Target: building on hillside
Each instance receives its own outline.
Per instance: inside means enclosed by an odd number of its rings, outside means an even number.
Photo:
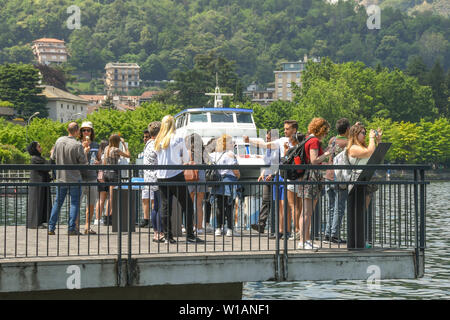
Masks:
[[[59,64],[67,62],[67,57],[68,55],[64,40],[53,39],[51,38],[41,38],[33,41],[32,49],[38,63],[47,65],[51,63]]]
[[[88,105],[90,106],[99,105],[103,104],[107,97],[107,95],[79,95],[79,97],[88,101]]]
[[[141,81],[139,75],[140,67],[135,63],[108,63],[105,67],[106,71],[104,81],[106,91],[109,96],[115,93],[127,92],[131,90],[139,87]]]
[[[255,84],[251,84],[253,85],[248,86],[246,91],[243,91],[245,95],[250,98],[253,103],[257,103],[266,106],[275,101],[275,97],[274,99],[275,93],[275,88],[264,88],[259,86]]]
[[[111,97],[111,101],[114,105],[117,110],[125,111],[132,110],[139,106],[140,96],[129,96],[113,95],[109,97]],[[91,112],[95,111],[102,107],[103,103],[105,102],[108,96],[106,95],[80,95],[80,97],[88,101],[89,107],[96,106],[98,108],[90,108]]]
[[[61,123],[83,118],[87,118],[86,117],[88,110],[88,101],[82,98],[52,86],[44,85],[42,94],[45,95],[48,101],[47,103],[47,107],[50,119],[61,122]]]
[[[282,70],[274,71],[275,77],[275,93],[274,100],[283,100],[292,101],[293,97],[292,90],[292,83],[294,83],[301,88],[301,73],[305,70],[308,59],[305,54],[303,62],[300,60],[296,62],[286,62],[281,64]],[[320,62],[320,58],[313,58],[312,61],[316,62]]]
[[[159,91],[146,91],[139,97],[139,101],[138,104],[140,105],[145,102],[150,102],[152,100],[153,96],[158,94],[161,92]]]

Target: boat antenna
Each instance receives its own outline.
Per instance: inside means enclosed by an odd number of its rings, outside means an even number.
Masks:
[[[213,93],[205,93],[205,95],[210,96],[214,96],[214,108],[221,108],[223,107],[223,103],[222,96],[232,96],[235,94],[229,93],[221,93],[220,90],[218,83],[218,74],[216,71],[216,83],[215,92]]]

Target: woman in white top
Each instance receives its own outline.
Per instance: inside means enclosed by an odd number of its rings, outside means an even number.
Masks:
[[[211,192],[214,196],[214,200],[217,201],[218,206],[217,223],[219,227],[216,230],[215,234],[218,236],[222,235],[222,229],[225,225],[225,220],[227,220],[228,227],[226,232],[226,236],[239,236],[239,232],[233,231],[233,221],[232,206],[237,193],[237,185],[219,185],[212,188]],[[233,151],[234,145],[232,137],[228,135],[224,134],[217,141],[216,148],[216,152],[210,154],[211,161],[218,165],[238,165],[237,160]],[[223,182],[232,182],[236,181],[240,178],[240,174],[239,170],[224,169],[219,171]]]
[[[187,242],[192,243],[200,243],[204,241],[195,236],[193,232],[193,214],[194,212],[192,199],[187,195],[188,191],[186,185],[172,185],[168,186],[159,186],[161,200],[161,219],[164,236],[166,243],[177,243],[173,238],[171,227],[171,200],[171,196],[176,196],[186,215]],[[189,153],[186,147],[183,136],[176,134],[175,123],[174,119],[170,114],[162,118],[160,130],[155,140],[155,144],[154,149],[157,154],[158,165],[180,165],[189,162]],[[185,182],[183,170],[179,169],[169,170],[165,169],[157,170],[157,176],[158,182]]]
[[[357,123],[350,128],[349,135],[349,140],[347,146],[347,150],[350,164],[355,165],[365,165],[375,150],[377,144],[381,142],[382,132],[379,127],[377,131],[373,130],[370,131],[369,140],[369,145],[366,144],[366,129],[361,123]],[[366,205],[366,209],[368,208],[372,194],[378,189],[376,185],[367,185]],[[358,170],[358,174],[362,171]]]

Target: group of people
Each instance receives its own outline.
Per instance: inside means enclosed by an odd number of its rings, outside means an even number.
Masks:
[[[187,170],[163,168],[156,170],[144,170],[144,182],[149,184],[142,187],[142,200],[144,216],[139,227],[150,227],[150,222],[154,230],[153,242],[176,243],[172,228],[173,196],[177,199],[184,214],[186,241],[190,243],[204,243],[198,235],[212,231],[218,236],[240,236],[239,232],[234,228],[234,212],[233,205],[239,193],[237,184],[240,177],[240,170],[217,170],[221,180],[232,184],[218,184],[208,188],[206,184],[185,184]],[[323,139],[329,134],[330,124],[324,118],[315,118],[309,123],[307,134],[300,134],[296,120],[285,120],[284,127],[285,142],[281,139],[271,139],[271,131],[267,132],[266,140],[243,137],[244,141],[265,149],[265,164],[279,163],[290,149],[303,142],[307,164],[331,164],[338,153],[346,149],[350,164],[365,164],[374,151],[377,143],[381,142],[382,133],[380,129],[370,131],[368,145],[366,141],[366,128],[359,122],[352,126],[346,118],[341,119],[335,124],[338,135],[330,139],[326,148],[322,147]],[[60,209],[68,192],[71,197],[68,229],[69,235],[80,235],[78,224],[81,196],[86,197],[86,223],[83,234],[96,234],[91,225],[95,206],[96,223],[110,224],[113,201],[113,187],[78,186],[78,182],[119,182],[118,170],[56,170],[56,181],[72,184],[58,187],[54,203],[51,207],[49,188],[30,187],[30,200],[36,198],[40,204],[29,207],[28,226],[48,228],[49,235],[54,235]],[[194,133],[186,137],[176,132],[174,117],[167,115],[160,121],[150,123],[144,133],[143,164],[164,166],[171,165],[200,164],[237,165],[233,137],[225,134],[204,144],[200,135]],[[263,185],[262,204],[258,223],[251,226],[256,232],[264,233],[271,208],[276,200],[279,205],[279,235],[298,240],[300,248],[315,248],[311,239],[311,217],[322,192],[321,184],[287,184],[287,204],[284,203],[284,189],[280,187],[278,200],[274,198],[275,192],[269,184]],[[79,128],[75,121],[68,125],[68,135],[57,140],[51,152],[51,160],[57,164],[117,164],[121,157],[131,157],[125,142],[119,135],[111,134],[109,141],[95,142],[95,132],[91,122],[85,120]],[[333,242],[344,242],[340,237],[340,228],[346,205],[347,190],[333,184],[326,184],[326,191],[329,201],[329,217],[325,233],[325,240]],[[307,170],[300,180],[315,181],[333,181],[335,177],[333,170],[328,170],[323,177],[321,170]],[[34,141],[28,148],[34,164],[47,163],[42,157],[39,143]],[[276,177],[281,178],[271,166],[262,171],[258,181],[273,181]],[[32,182],[50,182],[49,172],[35,171],[30,178]],[[210,213],[212,204],[217,206],[216,229],[211,231]],[[195,181],[206,182],[206,170],[198,170],[198,176]],[[284,222],[284,209],[286,205],[288,213]],[[106,201],[107,205],[103,218],[102,211]],[[292,221],[294,232],[290,232]],[[374,190],[369,190],[369,196]]]
[[[300,143],[304,143],[304,147],[306,159],[306,164],[318,165],[323,164],[333,164],[333,160],[340,152],[344,151],[348,154],[349,163],[353,165],[365,165],[375,150],[376,144],[381,142],[382,134],[381,129],[369,131],[369,144],[366,143],[366,129],[362,123],[358,122],[351,126],[348,119],[344,118],[337,121],[336,128],[338,135],[330,139],[325,150],[322,146],[323,139],[329,134],[330,124],[324,118],[314,118],[309,124],[306,136],[298,132],[298,125],[296,121],[288,120],[284,122],[284,133],[288,141],[283,144],[279,140],[271,141],[270,131],[267,132],[266,141],[251,139],[244,137],[244,141],[266,149],[266,164],[277,163],[289,150]],[[313,249],[314,245],[311,236],[311,220],[318,201],[322,192],[322,185],[314,183],[301,185],[287,184],[287,212],[286,221],[284,221],[284,191],[281,186],[279,193],[279,235],[288,237],[292,239],[299,240],[298,244],[299,248]],[[340,237],[340,230],[342,219],[345,213],[348,191],[345,185],[331,184],[326,184],[326,192],[329,202],[329,217],[325,231],[325,241],[336,243],[345,243]],[[270,195],[276,193],[267,184],[263,188],[262,204],[258,223],[251,226],[255,230],[261,233],[265,230],[271,206],[276,200]],[[307,170],[298,181],[335,181],[335,170],[327,170],[323,177],[321,170]],[[272,169],[262,171],[258,181],[273,181],[275,174]],[[370,198],[376,188],[369,184],[367,194],[366,205],[370,204]],[[290,233],[293,219],[294,232]],[[285,225],[288,233],[283,235]]]
[[[98,220],[101,216],[105,201],[109,192],[109,199],[104,220],[105,224],[111,224],[111,211],[113,200],[112,186],[96,186],[96,182],[111,182],[118,181],[118,175],[117,171],[78,170],[64,169],[55,171],[54,178],[55,182],[68,184],[57,187],[55,202],[51,205],[50,186],[34,186],[29,188],[27,227],[32,228],[43,228],[48,229],[48,235],[54,235],[60,211],[67,195],[70,194],[70,204],[68,228],[68,235],[78,235],[82,234],[79,230],[79,219],[80,203],[82,198],[86,198],[86,219],[84,234],[96,234],[91,225],[95,206]],[[120,157],[131,157],[123,138],[116,134],[111,135],[108,142],[103,140],[100,144],[95,141],[95,133],[93,125],[90,121],[84,121],[80,127],[76,122],[69,123],[67,131],[69,135],[58,138],[51,151],[50,161],[45,159],[41,155],[42,149],[38,141],[33,141],[28,147],[32,164],[40,164],[53,163],[59,165],[80,165],[117,164]],[[40,170],[32,170],[29,182],[51,182],[50,171]],[[81,182],[94,184],[80,186]],[[123,147],[119,148],[121,142]]]

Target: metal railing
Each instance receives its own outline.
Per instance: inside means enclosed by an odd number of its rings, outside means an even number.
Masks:
[[[229,252],[273,252],[279,257],[288,258],[289,253],[313,252],[319,250],[337,251],[342,250],[415,249],[417,255],[425,249],[426,182],[424,173],[430,167],[419,165],[376,165],[360,166],[302,165],[298,166],[280,165],[281,178],[286,169],[299,169],[318,170],[351,168],[375,170],[379,174],[370,181],[335,182],[331,181],[280,181],[279,176],[271,181],[259,181],[253,180],[230,182],[165,182],[147,183],[121,177],[123,170],[127,170],[130,178],[137,170],[186,169],[186,166],[107,165],[93,166],[71,165],[2,165],[2,171],[59,170],[118,170],[120,178],[116,183],[83,182],[75,184],[51,182],[47,183],[25,181],[23,176],[0,181],[0,259],[73,256],[103,256],[114,255],[119,260],[141,255]],[[67,225],[69,220],[70,205],[69,194],[61,210],[54,235],[48,234],[48,229],[31,227],[26,221],[40,204],[30,202],[29,195],[33,189],[48,188],[51,206],[54,202],[57,189],[64,187],[81,187],[96,188],[104,186],[113,187],[112,225],[88,223],[95,233],[70,235]],[[170,199],[174,204],[165,225],[171,223],[174,241],[154,242],[154,227],[141,227],[137,224],[143,219],[141,192],[143,187],[156,185],[160,189],[172,187],[194,186],[194,201],[201,196],[200,189],[209,191],[199,207],[193,205],[193,225],[198,225],[199,210],[203,210],[203,226],[206,216],[213,230],[200,234],[196,228],[194,235],[202,240],[191,242],[181,228],[181,223],[187,229],[186,203],[182,204],[176,202],[177,197]],[[339,202],[342,193],[348,197],[343,217],[335,231],[336,238],[327,237],[327,224],[332,224],[333,220],[330,209],[330,193],[333,189]],[[218,214],[220,209],[231,210],[231,218],[234,232],[217,231],[219,227]],[[233,198],[213,197],[211,188],[228,185],[240,191]],[[412,178],[397,180],[386,180],[385,175],[387,170],[401,170],[413,172]],[[262,167],[221,165],[217,166],[195,165],[192,169],[233,169],[248,170]],[[86,198],[82,198],[77,225],[82,234],[86,223]],[[261,210],[264,205],[268,208],[266,225],[258,231],[250,226],[258,223]],[[309,204],[306,200],[308,189],[315,185],[319,190]],[[300,215],[299,205],[312,208],[311,224],[308,220],[308,215]],[[353,191],[338,191],[341,185],[348,185]],[[293,187],[297,195],[296,199],[288,190]],[[44,219],[49,222],[49,208]],[[373,191],[369,198],[367,188]],[[263,204],[263,192],[267,193]],[[207,215],[210,206],[211,214]]]

